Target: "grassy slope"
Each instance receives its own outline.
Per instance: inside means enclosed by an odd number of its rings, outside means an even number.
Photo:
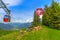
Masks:
[[[60,30],[51,29],[46,27],[43,27],[41,30],[37,31],[27,32],[22,35],[21,36],[20,32],[15,32],[5,35],[1,37],[0,36],[0,40],[60,40]]]
[[[7,34],[14,32],[12,31],[0,30],[0,37]]]
[[[60,40],[60,30],[51,29],[49,28],[43,27],[43,29],[39,31],[33,31],[23,36],[21,40]]]

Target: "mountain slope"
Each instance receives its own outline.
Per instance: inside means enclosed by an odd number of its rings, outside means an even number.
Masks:
[[[0,40],[8,40],[6,39],[11,40],[60,40],[60,37],[59,33],[60,35],[60,30],[52,29],[48,28],[44,26],[43,26],[41,30],[38,31],[34,30],[30,32],[25,32],[24,34],[20,34],[20,31],[11,33],[3,36],[1,38],[0,36]]]
[[[29,26],[30,26],[31,23],[5,23],[7,24],[3,23],[0,23],[0,29],[7,30],[15,29],[14,30],[16,29],[25,28]]]

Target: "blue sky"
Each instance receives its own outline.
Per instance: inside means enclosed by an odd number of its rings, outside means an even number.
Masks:
[[[5,4],[6,3],[9,3],[9,5],[7,5],[8,9],[11,10],[11,22],[31,22],[33,18],[33,14],[35,9],[38,8],[44,8],[45,5],[50,5],[52,0],[3,0]],[[5,16],[5,13],[3,9],[0,9],[0,22],[4,22],[2,21],[4,14]],[[55,0],[56,2],[60,2],[60,0]]]

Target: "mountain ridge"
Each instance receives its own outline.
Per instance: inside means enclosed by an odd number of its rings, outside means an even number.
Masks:
[[[0,23],[0,29],[6,30],[17,29],[29,27],[31,24],[32,23]]]

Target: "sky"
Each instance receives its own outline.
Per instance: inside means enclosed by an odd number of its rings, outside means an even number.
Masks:
[[[19,23],[32,22],[33,21],[33,17],[34,11],[36,8],[44,8],[45,5],[50,5],[52,0],[3,0],[4,3],[9,5],[6,5],[7,7],[11,12],[11,22],[21,22]],[[0,22],[3,22],[3,18],[6,13],[5,12],[1,7],[0,10]],[[60,0],[55,0],[56,2],[60,2]]]

